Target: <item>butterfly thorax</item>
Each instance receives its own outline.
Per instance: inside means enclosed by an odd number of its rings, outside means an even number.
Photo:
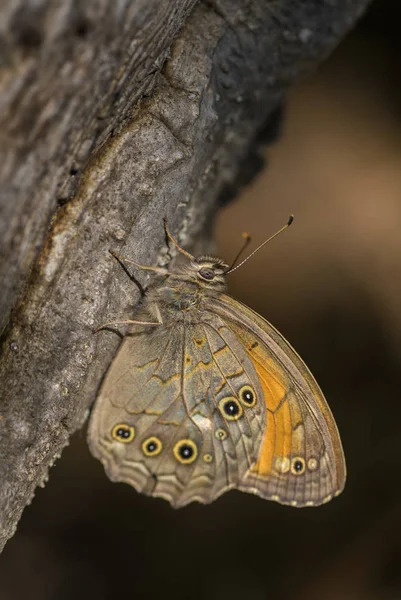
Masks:
[[[228,267],[221,259],[205,256],[192,261],[188,264],[177,266],[149,289],[145,299],[147,303],[157,304],[162,314],[166,314],[167,320],[173,316],[175,320],[187,319],[189,312],[199,310],[203,302],[208,298],[226,290],[226,282],[225,273]]]

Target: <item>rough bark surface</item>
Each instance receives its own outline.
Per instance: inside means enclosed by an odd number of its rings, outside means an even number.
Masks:
[[[4,327],[0,371],[0,548],[13,533],[24,506],[31,500],[36,486],[45,484],[49,469],[72,434],[84,422],[103,375],[119,343],[116,335],[92,335],[93,326],[111,319],[129,316],[138,298],[138,291],[106,252],[110,247],[145,264],[167,262],[162,221],[167,216],[182,245],[190,247],[215,210],[217,199],[241,182],[241,168],[269,117],[277,110],[289,84],[326,57],[365,9],[369,0],[245,0],[213,0],[197,3],[193,0],[140,0],[111,3],[106,0],[56,2],[52,0],[5,0],[0,9],[0,40],[3,61],[0,67],[1,128],[0,139],[1,220],[0,225],[2,294],[0,304],[0,319]],[[147,279],[139,272],[138,277],[143,284]]]

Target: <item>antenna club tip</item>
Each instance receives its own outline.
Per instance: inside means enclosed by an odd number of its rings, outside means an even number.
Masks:
[[[242,234],[242,238],[245,240],[250,240],[251,238],[250,234],[247,232],[243,232]]]
[[[292,213],[289,217],[287,224],[287,226],[289,226],[293,223],[294,219],[294,215]]]

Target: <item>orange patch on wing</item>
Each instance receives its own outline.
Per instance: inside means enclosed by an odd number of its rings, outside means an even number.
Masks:
[[[270,411],[275,412],[283,399],[287,391],[284,380],[280,376],[280,374],[272,359],[265,356],[260,351],[255,353],[248,353],[254,366],[260,381],[263,391],[266,407]]]
[[[293,436],[291,414],[288,401],[285,401],[281,406],[274,416],[276,424],[276,455],[284,457],[288,457],[291,455],[292,443],[292,434]]]
[[[276,429],[276,424],[273,414],[267,413],[267,425],[264,439],[262,443],[261,450],[258,460],[252,468],[251,471],[256,473],[261,476],[267,477],[270,473],[272,468],[273,459],[275,451]]]
[[[265,436],[263,440],[259,457],[252,470],[262,476],[266,477],[270,474],[274,464],[274,458],[278,456],[285,457],[290,456],[291,452],[291,444],[292,428],[290,408],[288,402],[285,398],[287,391],[285,384],[285,380],[281,380],[279,370],[274,364],[271,358],[264,357],[261,350],[254,352],[248,352],[257,373],[263,391],[265,403],[267,411]]]
[[[292,432],[291,417],[288,402],[284,402],[278,411],[274,415],[269,411],[267,414],[267,423],[265,435],[262,444],[260,453],[257,461],[253,467],[251,472],[256,472],[259,476],[268,477],[274,465],[275,458],[280,457],[282,458],[291,456],[292,440]]]

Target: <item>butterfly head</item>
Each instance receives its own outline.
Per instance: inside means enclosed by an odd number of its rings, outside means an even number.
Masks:
[[[209,256],[202,256],[191,261],[190,269],[199,284],[208,287],[218,290],[224,290],[226,287],[226,273],[228,269],[228,265],[222,260],[218,258]]]

